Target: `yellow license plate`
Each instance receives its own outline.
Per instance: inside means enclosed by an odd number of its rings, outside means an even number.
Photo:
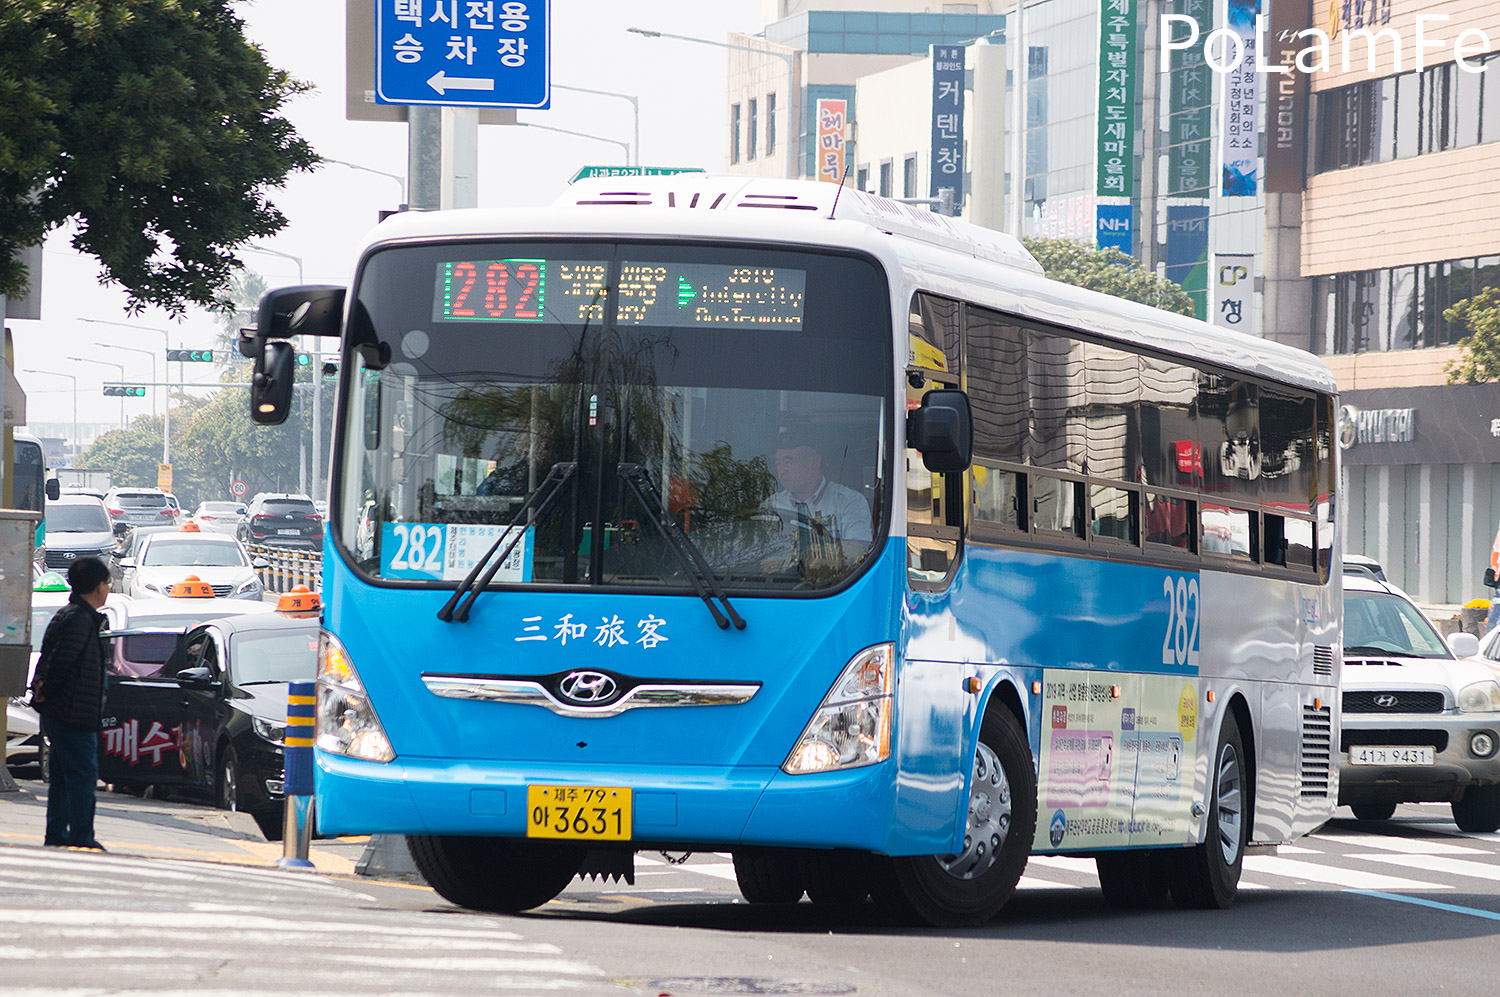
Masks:
[[[527,837],[579,840],[630,840],[632,833],[632,792],[631,788],[609,787],[530,785],[527,794],[528,817]]]

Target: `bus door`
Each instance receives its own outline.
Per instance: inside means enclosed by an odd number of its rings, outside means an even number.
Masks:
[[[173,631],[123,631],[106,635],[112,652],[106,675],[104,716],[100,742],[99,775],[101,782],[136,786],[188,784],[189,780],[183,749],[183,721],[186,703],[177,675],[190,655],[185,634]]]
[[[945,589],[959,560],[962,538],[963,474],[933,472],[926,469],[921,453],[908,447],[904,462],[907,497],[907,548],[908,580],[913,587],[931,591]],[[919,408],[926,392],[941,388],[960,388],[959,351],[961,304],[921,293],[913,298],[909,319],[909,351],[906,372],[906,412]]]

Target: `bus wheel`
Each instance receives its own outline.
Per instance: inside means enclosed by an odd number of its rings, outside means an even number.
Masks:
[[[803,853],[799,860],[802,879],[805,885],[808,898],[815,904],[860,904],[870,895],[870,883],[867,856],[848,852],[813,851]]]
[[[1237,721],[1231,712],[1226,716],[1220,732],[1213,768],[1213,782],[1206,839],[1202,844],[1182,850],[1171,856],[1170,891],[1179,907],[1200,909],[1229,908],[1236,895],[1249,833],[1252,798],[1249,786],[1247,762]]]
[[[1160,907],[1168,892],[1167,870],[1161,853],[1147,851],[1133,852],[1105,852],[1095,857],[1098,876],[1106,904],[1112,907],[1127,909],[1143,909]]]
[[[583,850],[561,844],[483,837],[412,835],[407,838],[409,853],[428,884],[447,900],[465,908],[501,913],[514,913],[541,906],[563,892],[582,865]]]
[[[963,851],[956,855],[900,857],[891,860],[897,887],[908,913],[938,928],[978,926],[993,917],[1010,898],[1028,860],[1036,824],[1036,781],[1030,751],[1023,729],[1008,709],[989,710],[983,721],[973,764]]]
[[[732,852],[732,860],[738,885],[743,896],[749,903],[796,903],[801,899],[804,889],[801,872],[795,854],[788,851],[768,850],[744,850]]]

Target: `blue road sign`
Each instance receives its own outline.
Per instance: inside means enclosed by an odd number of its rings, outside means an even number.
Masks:
[[[377,0],[376,100],[381,104],[546,108],[550,102],[550,0]]]

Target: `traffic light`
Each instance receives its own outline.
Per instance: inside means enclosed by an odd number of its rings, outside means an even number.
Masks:
[[[300,367],[305,367],[310,365],[311,361],[311,355],[304,353],[297,353],[295,357],[296,365]]]
[[[213,362],[215,353],[211,350],[167,349],[167,362]]]
[[[106,396],[137,397],[145,397],[146,391],[145,386],[113,384],[105,384],[102,392]]]

